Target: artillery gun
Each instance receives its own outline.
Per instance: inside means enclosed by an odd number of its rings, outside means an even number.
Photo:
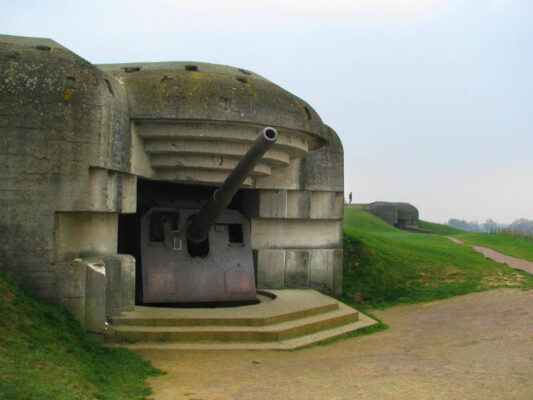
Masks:
[[[262,130],[251,147],[222,184],[200,210],[191,208],[153,207],[141,218],[141,247],[143,286],[143,303],[247,302],[256,301],[256,290],[251,243],[250,225],[247,219],[237,211],[226,209],[237,191],[265,153],[277,141],[278,133],[274,128],[268,127]]]

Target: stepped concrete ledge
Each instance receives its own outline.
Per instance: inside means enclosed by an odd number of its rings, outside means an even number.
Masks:
[[[238,307],[216,308],[185,308],[135,307],[134,311],[126,312],[113,320],[107,336],[108,342],[115,342],[111,345],[126,347],[132,349],[189,349],[193,350],[208,349],[228,349],[290,350],[328,339],[369,326],[377,324],[377,322],[346,305],[330,297],[313,290],[268,290],[276,299],[260,295],[261,303]]]

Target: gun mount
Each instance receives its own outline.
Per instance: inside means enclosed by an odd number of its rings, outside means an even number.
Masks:
[[[183,207],[152,207],[141,219],[141,247],[143,278],[143,303],[221,302],[233,302],[252,301],[256,299],[255,279],[251,246],[250,226],[248,220],[236,210],[227,210],[228,205],[244,181],[267,151],[278,140],[278,133],[274,128],[268,127],[262,130],[251,147],[241,159],[225,180],[200,210]]]

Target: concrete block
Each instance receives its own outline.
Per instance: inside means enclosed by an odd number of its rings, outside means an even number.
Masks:
[[[86,266],[80,262],[78,263],[64,263],[52,266],[54,290],[49,294],[54,297],[84,297],[86,289]]]
[[[311,192],[307,191],[287,191],[287,218],[305,219],[309,219],[311,215]]]
[[[310,217],[314,219],[343,219],[343,192],[335,192],[315,191],[311,192],[311,196]]]
[[[136,176],[98,167],[89,167],[88,188],[89,188],[88,203],[84,208],[94,212],[111,212],[120,211],[126,213],[132,213],[136,212],[136,194],[137,178]]]
[[[258,251],[258,267],[257,286],[261,289],[283,289],[285,285],[285,250],[263,249]]]
[[[326,126],[328,141],[327,145],[316,149],[309,152],[308,156],[302,159],[300,180],[301,184],[301,190],[332,191],[337,192],[343,192],[344,188],[343,164],[343,151],[342,144],[338,136],[330,127]]]
[[[333,296],[340,297],[342,293],[343,279],[343,249],[333,249],[333,258],[332,262],[333,268]]]
[[[89,209],[96,211],[103,211],[107,210],[107,192],[108,176],[107,172],[104,168],[90,167],[89,170]]]
[[[131,120],[130,124],[131,134],[131,158],[130,162],[131,166],[131,172],[136,175],[144,177],[150,178],[154,176],[154,172],[150,163],[150,160],[148,155],[145,151],[143,138],[137,134],[137,123]]]
[[[93,260],[89,261],[85,261],[86,269],[86,274],[85,311],[85,327],[87,331],[94,333],[103,333],[105,329],[106,313],[106,273],[104,263],[102,260]]]
[[[50,266],[47,270],[27,271],[21,271],[17,273],[14,280],[24,288],[40,298],[59,297],[83,297],[85,293],[85,266],[81,263],[64,263]]]
[[[117,246],[118,224],[118,213],[90,212],[57,212],[55,220],[55,250],[54,259],[56,263],[64,261],[69,261],[75,258],[84,258],[102,254],[112,254],[116,252]]]
[[[277,219],[253,218],[251,226],[252,228],[252,246],[255,249],[268,248],[338,248],[342,247],[342,220],[297,220]]]
[[[265,218],[283,218],[287,217],[287,190],[260,190],[259,216]]]
[[[302,289],[309,288],[309,267],[310,255],[308,250],[286,250],[286,259],[285,282],[285,288],[296,289]]]
[[[121,184],[122,188],[121,195],[122,196],[121,203],[120,211],[123,213],[135,213],[137,209],[137,177],[134,175],[125,174],[121,174]]]
[[[106,308],[108,317],[120,314],[120,312],[133,310],[135,303],[135,257],[125,254],[117,254],[103,257],[106,270]]]
[[[279,168],[272,170],[271,176],[262,178],[257,178],[256,183],[256,189],[277,189],[298,190],[302,190],[301,179],[301,159],[292,159],[287,167]]]
[[[72,313],[84,327],[85,323],[85,301],[86,279],[86,264],[81,263],[65,263],[50,266],[48,270],[32,271],[22,271],[17,274],[18,279],[17,283],[26,290],[31,292],[37,297],[52,304],[62,306]]]
[[[106,317],[115,316],[119,315],[122,309],[122,294],[121,292],[122,262],[121,258],[109,257],[104,258],[106,284],[105,303],[105,309]]]
[[[113,171],[107,170],[107,186],[106,184],[107,191],[107,195],[105,199],[106,203],[105,210],[116,211],[121,208],[121,204],[122,196],[119,196],[119,182],[121,183],[119,173]]]
[[[123,260],[122,264],[121,275],[121,304],[122,308],[121,311],[130,311],[134,309],[135,303],[135,295],[136,263],[135,259],[132,255],[123,254],[119,255]]]
[[[318,290],[323,293],[332,294],[333,290],[333,275],[334,267],[332,263],[333,261],[333,250],[329,249],[319,249],[317,250],[310,250],[310,287]]]

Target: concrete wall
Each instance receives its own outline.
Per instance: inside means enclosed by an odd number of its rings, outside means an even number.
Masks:
[[[118,214],[114,213],[84,212],[57,212],[55,222],[55,234],[54,243],[55,247],[54,256],[54,262],[57,263],[72,260],[78,257],[85,258],[100,254],[113,254],[117,248],[117,230],[118,226],[117,222]]]
[[[336,134],[331,128],[327,127],[328,142],[326,146],[310,151],[307,158],[292,160],[289,166],[273,171],[271,177],[258,179],[257,186],[263,189],[251,192],[245,200],[247,204],[247,214],[252,219],[252,246],[256,253],[258,288],[315,288],[325,293],[340,296],[342,289],[342,262],[343,176],[343,152],[342,145]]]
[[[102,217],[101,212],[116,213],[132,207],[130,197],[135,198],[135,177],[129,174],[129,122],[127,103],[124,90],[120,83],[78,56],[49,39],[27,38],[0,36],[0,137],[0,234],[0,259],[17,283],[44,298],[67,307],[84,321],[87,266],[68,266],[54,263],[89,254],[116,253],[116,241],[114,237],[112,221],[97,223]],[[116,214],[108,214],[106,218],[116,219]]]

